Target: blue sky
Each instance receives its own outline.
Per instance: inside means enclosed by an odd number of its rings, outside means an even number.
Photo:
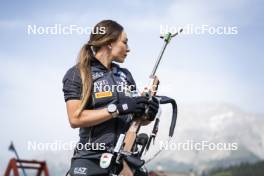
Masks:
[[[174,97],[180,104],[209,102],[216,103],[227,103],[235,105],[245,111],[255,113],[263,113],[264,83],[263,34],[263,2],[259,1],[239,0],[229,1],[225,0],[219,1],[197,1],[193,0],[187,1],[130,1],[126,0],[121,2],[113,0],[109,1],[55,1],[1,1],[0,12],[0,54],[1,66],[0,75],[1,81],[0,85],[1,95],[0,111],[3,123],[0,124],[1,134],[1,151],[5,151],[11,139],[16,140],[19,145],[25,147],[24,140],[37,139],[48,140],[52,138],[56,139],[62,136],[63,141],[77,137],[68,125],[61,87],[61,80],[66,70],[73,65],[81,45],[88,40],[88,35],[27,35],[27,25],[37,25],[50,26],[55,24],[88,26],[92,26],[102,19],[114,19],[123,25],[128,34],[131,51],[124,66],[130,69],[140,87],[145,84],[163,42],[159,39],[160,25],[181,26],[188,24],[193,24],[197,26],[205,24],[212,26],[236,26],[238,30],[238,35],[183,35],[174,39],[168,47],[158,72],[161,82],[160,92]],[[0,157],[8,157],[9,153],[1,153]],[[38,132],[32,134],[32,130],[38,130]],[[49,133],[45,130],[49,128]]]

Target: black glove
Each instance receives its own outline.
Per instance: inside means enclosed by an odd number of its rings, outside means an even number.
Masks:
[[[149,101],[149,105],[148,110],[146,113],[147,117],[148,115],[148,120],[153,121],[155,118],[158,112],[159,108],[159,102],[157,98],[153,96]]]
[[[122,115],[133,113],[139,114],[143,114],[145,111],[146,106],[149,104],[148,99],[147,97],[143,96],[139,96],[137,97],[124,97],[119,99],[119,103],[117,105],[117,109],[119,114]]]

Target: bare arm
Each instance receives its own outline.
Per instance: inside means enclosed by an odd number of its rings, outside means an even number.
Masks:
[[[68,100],[66,103],[66,105],[69,121],[72,128],[87,127],[93,126],[99,124],[112,118],[112,116],[107,110],[107,108],[105,108],[97,110],[83,110],[79,116],[77,117],[75,114],[75,113],[81,102],[80,100]]]

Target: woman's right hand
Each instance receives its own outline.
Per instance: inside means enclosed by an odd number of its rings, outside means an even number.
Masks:
[[[144,96],[138,96],[136,97],[123,97],[119,99],[119,103],[117,105],[118,114],[120,115],[124,115],[132,113],[141,114],[143,114],[145,112],[146,106],[149,102],[148,103],[148,98]]]

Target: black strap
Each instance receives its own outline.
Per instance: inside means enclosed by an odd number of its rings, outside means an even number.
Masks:
[[[162,104],[166,104],[170,103],[172,106],[172,111],[173,109],[171,123],[169,133],[169,137],[172,137],[174,133],[175,125],[176,127],[177,115],[177,105],[175,100],[166,96],[155,96],[159,99],[159,103]],[[146,150],[147,152],[149,148],[152,141],[154,142],[156,135],[158,131],[160,119],[158,118],[156,118],[155,123],[153,127],[153,129],[149,139],[146,145]]]
[[[172,106],[172,111],[173,109],[171,123],[169,132],[169,136],[172,137],[174,133],[175,125],[176,127],[177,115],[177,105],[175,100],[166,96],[155,96],[158,97],[160,100],[160,104],[166,104],[170,103]]]

